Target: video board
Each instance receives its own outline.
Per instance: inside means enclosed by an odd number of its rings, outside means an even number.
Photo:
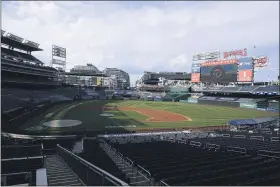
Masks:
[[[192,64],[191,77],[191,82],[196,83],[200,82],[200,64],[198,63],[194,63]]]
[[[247,57],[245,58],[240,58],[238,64],[238,82],[252,82],[253,80],[253,66],[254,66],[253,62],[253,58],[251,57]]]
[[[237,82],[237,73],[238,65],[236,64],[218,64],[220,65],[206,66],[202,66],[200,67],[200,71],[201,79],[200,77],[201,82],[218,83],[222,83]]]

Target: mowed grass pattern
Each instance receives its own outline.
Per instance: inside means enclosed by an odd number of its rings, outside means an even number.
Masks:
[[[192,121],[181,122],[165,123],[164,122],[160,123],[145,123],[151,128],[165,128],[195,126],[211,126],[227,124],[228,121],[235,119],[239,119],[258,118],[270,116],[278,116],[278,114],[274,112],[258,111],[259,110],[240,108],[224,107],[220,106],[206,105],[193,104],[189,103],[167,102],[140,101],[139,101],[123,101],[119,102],[111,103],[108,105],[114,105],[130,107],[143,108],[152,108],[158,110],[165,110],[184,115],[192,119]]]
[[[25,128],[41,125],[45,122],[53,120],[57,120],[70,119],[82,121],[82,124],[78,126],[69,128],[45,128],[42,130],[38,130],[38,133],[43,132],[62,132],[96,130],[100,131],[107,130],[105,126],[121,126],[127,130],[144,129],[169,128],[186,128],[191,127],[214,126],[227,124],[228,120],[239,119],[257,118],[271,116],[278,116],[278,114],[273,112],[268,112],[249,109],[225,107],[208,105],[191,104],[187,103],[171,102],[154,102],[129,100],[131,101],[90,101],[76,102],[69,104],[57,105],[31,120],[27,123],[23,125],[21,129],[27,129]],[[137,108],[143,108],[168,111],[183,115],[190,118],[193,121],[175,122],[144,122],[148,117],[141,114],[135,111],[121,111],[116,109],[107,111],[104,112],[114,114],[114,117],[108,117],[100,116],[100,113],[103,113],[103,106],[119,106]],[[135,124],[136,128],[126,128],[122,126],[130,126]],[[54,113],[50,117],[46,117],[49,113]]]

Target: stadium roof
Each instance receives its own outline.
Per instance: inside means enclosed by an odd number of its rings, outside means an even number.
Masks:
[[[240,125],[242,126],[245,125],[243,126],[248,125],[253,126],[261,123],[272,122],[280,119],[276,117],[264,117],[266,118],[262,118],[248,119],[232,120],[228,122],[231,125],[236,125],[234,126]]]
[[[26,43],[25,43],[18,41],[12,39],[6,36],[1,36],[1,43],[6,45],[14,47],[14,48],[26,51],[44,51],[38,47],[34,46],[29,43],[31,42],[26,40]]]

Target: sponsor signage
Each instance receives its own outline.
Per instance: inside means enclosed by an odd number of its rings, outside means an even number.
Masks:
[[[235,50],[227,52],[224,52],[223,54],[224,58],[236,57],[235,58],[238,56],[247,56],[247,48],[245,48],[243,49]]]
[[[252,82],[253,76],[253,71],[249,69],[250,70],[239,70],[238,73],[238,81],[241,82]]]
[[[198,54],[194,54],[193,57],[193,61],[205,60],[205,53],[196,53]]]
[[[206,52],[205,55],[205,60],[210,59],[218,59],[220,56],[220,52],[218,51],[214,51],[212,52]]]
[[[258,110],[262,111],[266,111],[266,108],[255,108]]]
[[[263,57],[259,57],[254,60],[254,67],[265,67],[267,65],[269,60],[267,56],[261,56]]]
[[[217,49],[216,51],[207,52],[197,53],[193,55],[193,61],[205,60],[214,59],[218,59],[220,57],[220,53]]]
[[[188,98],[188,102],[191,103],[198,103],[197,99],[193,98]]]
[[[257,108],[257,104],[255,103],[249,102],[245,102],[247,103],[240,103],[240,108],[247,108],[256,109]]]
[[[205,66],[209,66],[222,65],[230,64],[234,64],[238,63],[238,60],[237,59],[234,59],[230,60],[223,60],[219,61],[205,62],[200,64],[201,67]]]
[[[200,67],[193,67],[192,69],[192,73],[200,73]]]
[[[102,77],[97,77],[96,85],[99,86],[103,85],[102,84],[102,80],[103,82]]]
[[[195,73],[200,73],[200,64],[198,63],[193,63],[192,66],[192,71],[190,72]]]
[[[200,73],[192,73],[191,76],[191,82],[200,82]]]
[[[186,103],[189,101],[187,100],[179,100],[179,102]]]
[[[246,70],[253,69],[253,57],[247,57],[245,58],[240,58],[238,61],[238,70]]]
[[[192,66],[193,68],[200,67],[200,63],[193,63]]]

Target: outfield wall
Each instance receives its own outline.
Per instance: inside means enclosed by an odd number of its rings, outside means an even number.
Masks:
[[[233,101],[228,100],[222,101],[223,100],[218,100],[214,98],[213,99],[213,100],[202,99],[190,97],[186,100],[179,100],[179,102],[184,103],[191,103],[207,105],[211,105],[222,106],[238,108],[244,108],[260,110],[265,111],[272,111],[279,112],[279,103],[271,103],[266,100],[259,101],[253,102],[254,101],[249,101],[239,102],[237,97],[237,100],[231,100]]]

